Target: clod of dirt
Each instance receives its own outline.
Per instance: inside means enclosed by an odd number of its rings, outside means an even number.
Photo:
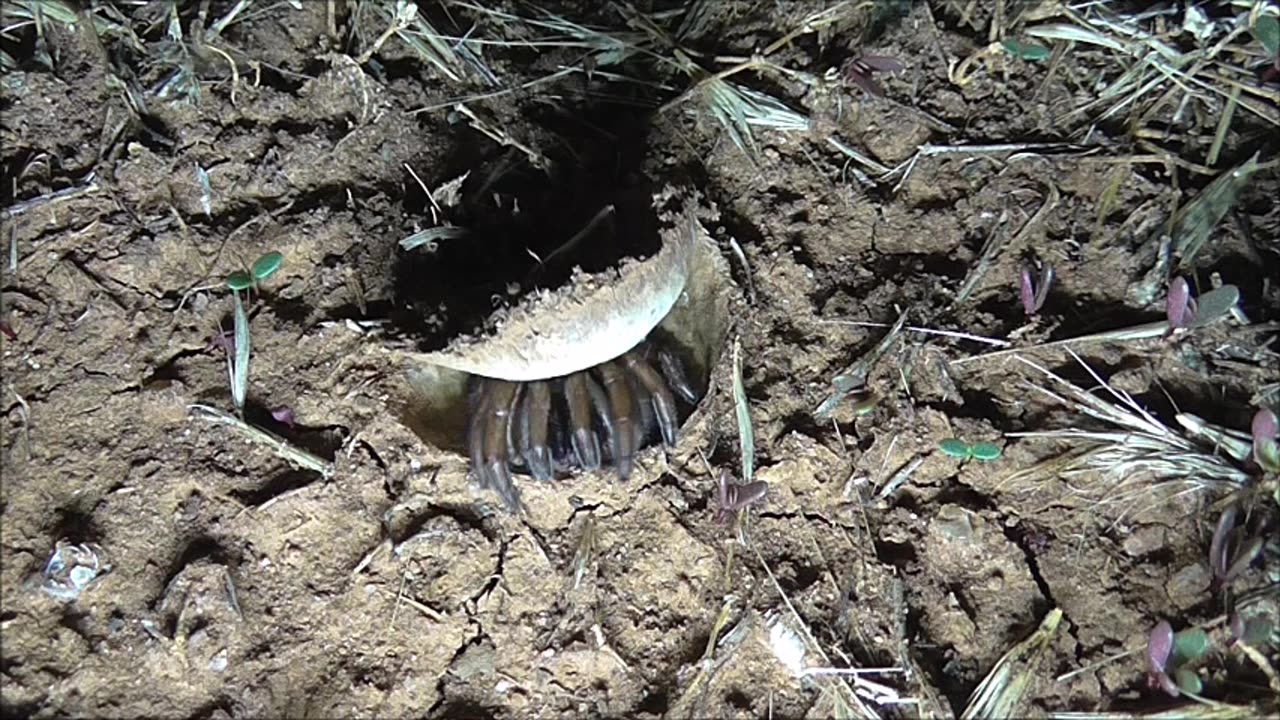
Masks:
[[[733,287],[725,261],[696,217],[692,202],[661,215],[661,249],[648,259],[625,259],[615,268],[589,275],[578,268],[562,287],[533,291],[510,309],[497,310],[483,325],[496,329],[486,336],[459,335],[441,352],[417,353],[398,350],[408,367],[407,390],[402,416],[405,422],[423,440],[442,449],[464,452],[468,383],[472,376],[523,382],[564,376],[617,358],[655,333],[662,333],[665,342],[678,348],[691,376],[706,380],[715,366],[728,334]],[[672,205],[673,190],[655,195],[655,208]]]

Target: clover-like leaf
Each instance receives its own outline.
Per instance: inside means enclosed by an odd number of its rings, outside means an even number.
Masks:
[[[1173,678],[1177,686],[1182,692],[1194,695],[1201,694],[1203,687],[1201,679],[1194,671],[1189,668],[1179,668],[1173,672]]]
[[[994,443],[988,442],[978,442],[969,447],[969,453],[973,458],[984,461],[992,461],[998,459],[1002,454],[1002,449]]]
[[[253,285],[253,280],[248,273],[241,271],[237,271],[230,274],[227,278],[227,286],[232,290],[237,292],[246,290]]]
[[[267,279],[278,271],[282,264],[284,257],[282,253],[273,251],[265,254],[258,258],[253,264],[251,271],[252,275],[255,280],[260,282]]]
[[[1190,627],[1173,635],[1173,649],[1170,659],[1170,665],[1181,666],[1198,661],[1208,652],[1210,645],[1209,637],[1203,629],[1196,627]]]

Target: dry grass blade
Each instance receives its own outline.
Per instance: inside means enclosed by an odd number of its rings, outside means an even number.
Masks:
[[[402,249],[409,251],[426,245],[428,251],[434,251],[441,240],[461,239],[469,234],[468,228],[447,225],[443,225],[418,231],[400,240],[399,244]]]
[[[1097,49],[1111,55],[1108,65],[1122,69],[1092,101],[1066,112],[1060,120],[1089,116],[1097,123],[1126,110],[1134,125],[1144,125],[1161,107],[1177,106],[1174,112],[1181,114],[1188,100],[1200,101],[1208,118],[1219,117],[1225,101],[1244,109],[1271,125],[1280,125],[1280,114],[1275,113],[1275,93],[1247,78],[1234,59],[1249,55],[1247,11],[1238,10],[1235,21],[1218,22],[1199,33],[1187,26],[1172,30],[1153,13],[1125,14],[1112,3],[1083,3],[1070,7],[1061,5],[1053,14],[1067,17],[1071,23],[1045,24],[1023,29],[1027,36],[1076,44],[1079,53]]]
[[[812,656],[820,659],[823,667],[833,667],[832,662],[788,597],[753,541],[749,545],[785,605],[789,614],[773,611],[766,618],[775,657],[797,677],[803,677],[808,665],[806,658]],[[840,718],[859,718],[863,720],[879,720],[880,715],[865,703],[843,675],[820,675],[813,678],[827,695],[831,695],[834,711],[833,716]]]
[[[389,25],[388,32],[392,32],[422,59],[437,69],[444,77],[453,82],[463,81],[466,66],[456,52],[417,10],[415,6],[403,0],[398,0],[394,3],[379,2],[371,4]],[[370,50],[375,51],[382,41],[378,41]]]
[[[1250,720],[1254,718],[1275,717],[1274,708],[1269,709],[1264,705],[1255,706],[1231,704],[1207,701],[1181,705],[1163,711],[1144,713],[1109,712],[1052,712],[1047,715],[1054,720]]]
[[[1115,401],[1105,400],[1067,381],[1036,363],[1019,357],[1020,361],[1041,373],[1051,382],[1047,385],[1033,384],[1029,388],[1085,416],[1113,426],[1114,430],[1071,428],[1039,432],[1009,433],[1010,437],[1035,437],[1060,440],[1072,448],[1058,458],[1021,470],[1006,478],[1001,485],[1047,475],[1069,480],[1083,476],[1101,480],[1096,484],[1073,488],[1091,511],[1109,503],[1123,507],[1116,522],[1127,514],[1146,508],[1139,501],[1173,490],[1172,497],[1213,488],[1236,490],[1248,481],[1247,474],[1210,449],[1206,450],[1181,433],[1167,426],[1144,409],[1127,393],[1110,386],[1073,353],[1074,357]]]
[[[1195,258],[1207,243],[1214,229],[1235,204],[1241,192],[1254,172],[1259,169],[1258,156],[1255,155],[1241,165],[1220,175],[1191,202],[1179,212],[1175,218],[1171,235],[1175,241],[1174,249],[1183,268],[1194,267]]]
[[[247,393],[251,347],[251,339],[247,314],[239,292],[233,292],[234,300],[234,352],[227,355],[229,378],[234,407],[238,414],[243,416]]]
[[[824,421],[829,418],[841,401],[851,393],[865,386],[866,380],[871,368],[889,349],[901,334],[910,311],[909,309],[901,312],[897,320],[873,350],[860,358],[832,379],[833,390],[828,396],[813,412],[814,419]]]
[[[1016,712],[1036,677],[1040,662],[1055,635],[1063,615],[1061,609],[1055,608],[1047,614],[1036,631],[1032,635],[1009,650],[998,662],[975,691],[962,715],[962,720],[971,720],[977,718],[1010,718],[1019,716]]]
[[[250,440],[268,447],[279,457],[298,467],[314,471],[327,478],[331,476],[334,469],[333,464],[313,454],[292,445],[282,438],[269,432],[248,424],[239,418],[212,407],[198,404],[188,406],[193,416],[206,421],[231,427],[238,431]]]
[[[733,352],[733,392],[742,459],[743,484],[752,483],[754,459],[754,434],[742,376],[742,369],[740,339],[735,337]]]
[[[711,78],[703,83],[703,91],[707,109],[728,134],[735,145],[754,162],[758,159],[758,150],[752,128],[761,128],[792,132],[806,131],[810,127],[808,118],[790,109],[779,100],[769,95],[718,78]]]

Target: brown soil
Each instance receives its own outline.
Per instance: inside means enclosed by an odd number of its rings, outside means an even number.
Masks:
[[[1163,300],[1135,304],[1131,290],[1153,264],[1152,231],[1213,178],[1174,164],[1117,157],[1203,158],[1217,121],[1198,107],[1175,121],[1179,95],[1153,115],[1170,133],[1139,149],[1122,123],[1063,122],[1062,113],[1091,101],[1100,54],[1067,54],[1051,63],[1005,60],[957,87],[945,67],[987,44],[985,17],[963,23],[952,3],[918,4],[874,30],[863,12],[820,38],[804,34],[773,59],[818,76],[861,50],[902,59],[906,71],[876,76],[885,98],[837,82],[814,88],[772,73],[733,76],[812,117],[808,133],[759,132],[754,163],[694,100],[651,113],[676,94],[576,75],[472,104],[546,165],[496,169],[525,153],[493,143],[445,101],[486,87],[449,81],[393,38],[362,67],[353,61],[387,26],[338,2],[338,40],[328,34],[325,2],[259,3],[219,38],[239,70],[211,50],[192,51],[199,101],[149,94],[171,70],[121,51],[122,41],[46,20],[41,43],[30,25],[3,42],[21,67],[2,76],[4,249],[16,244],[16,271],[4,262],[3,417],[0,711],[7,716],[324,717],[829,716],[837,711],[829,678],[797,680],[770,650],[770,622],[803,623],[838,667],[905,667],[908,672],[873,677],[919,705],[867,705],[883,716],[957,715],[993,664],[1056,606],[1065,612],[1025,711],[1166,707],[1171,700],[1146,686],[1143,644],[1159,618],[1181,627],[1219,617],[1206,558],[1220,487],[1168,500],[1153,492],[1115,503],[1077,492],[1098,478],[1012,475],[1070,447],[1006,433],[1103,426],[1028,388],[1044,378],[1011,355],[959,362],[994,349],[977,341],[910,330],[869,372],[880,403],[860,416],[847,399],[828,422],[813,419],[835,376],[878,344],[889,324],[910,307],[909,325],[1032,344],[1163,319]],[[751,307],[736,323],[755,433],[757,477],[771,488],[738,537],[714,520],[717,469],[739,469],[736,418],[725,366],[670,457],[649,450],[627,486],[600,472],[547,487],[523,481],[528,516],[512,516],[468,483],[465,457],[426,445],[400,420],[404,370],[387,351],[389,337],[407,335],[439,348],[529,266],[528,250],[545,257],[609,201],[618,204],[618,237],[653,225],[632,200],[669,185],[695,190]],[[1241,429],[1280,373],[1273,342],[1280,301],[1280,181],[1273,169],[1254,176],[1192,275],[1206,289],[1213,273],[1240,287],[1249,326],[1229,322],[1171,338],[1073,346],[1082,361],[1172,426],[1179,409]],[[270,249],[285,253],[284,267],[251,296],[253,357],[248,418],[336,465],[330,477],[295,468],[231,429],[192,418],[193,402],[231,409],[223,351],[206,347],[232,306],[220,279]],[[711,31],[683,41],[710,54],[748,56],[794,28],[818,6],[805,3],[712,4]],[[1094,149],[923,155],[903,182],[863,188],[831,137],[892,168],[923,146],[1079,141]],[[70,603],[39,591],[42,572],[58,540],[94,544],[111,567]],[[406,253],[397,241],[431,222],[432,205],[408,167],[432,190],[470,170],[456,222],[472,235]],[[505,86],[518,86],[580,59],[576,52],[487,46],[485,60]],[[1267,703],[1267,679],[1249,662],[1225,653],[1204,674],[1210,697]],[[1217,168],[1275,154],[1276,124],[1238,110]],[[1016,292],[1019,263],[1029,251],[1054,264],[1058,279],[1040,317],[1029,330]],[[492,20],[459,6],[430,18],[451,33],[502,37]],[[999,462],[960,462],[936,450],[948,436],[999,442]],[[1089,389],[1098,384],[1063,348],[1023,355]],[[954,297],[993,235],[1011,241],[962,303]],[[128,5],[128,21],[158,55],[168,17]],[[587,2],[558,10],[580,22],[624,29],[618,14]],[[595,248],[574,262],[607,265],[623,250]],[[1236,589],[1262,586],[1275,564],[1250,569]],[[267,410],[289,405],[298,425],[283,428]],[[879,492],[914,460],[922,460],[896,491]],[[493,193],[519,198],[521,213],[493,206]],[[736,628],[704,664],[708,640]],[[126,85],[145,98],[145,115],[130,107]],[[585,96],[585,90],[641,102],[623,105]],[[29,202],[92,182],[94,191]],[[206,25],[235,3],[213,2]],[[740,242],[749,272],[728,249]]]

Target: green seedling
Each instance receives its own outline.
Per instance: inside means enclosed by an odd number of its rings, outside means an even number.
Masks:
[[[1033,61],[1042,61],[1050,58],[1050,53],[1049,49],[1039,45],[1028,43],[1022,43],[1015,39],[1010,38],[1003,41],[1002,46],[1007,53],[1019,59]]]
[[[273,251],[262,255],[255,261],[249,270],[238,270],[230,274],[227,279],[227,286],[232,290],[238,292],[247,290],[266,280],[276,273],[282,265],[284,258],[283,253]]]
[[[1002,449],[993,443],[987,442],[974,443],[970,448],[970,454],[972,458],[983,461],[992,461],[998,459],[1002,454]]]
[[[1202,681],[1192,667],[1207,655],[1210,647],[1209,637],[1203,629],[1194,627],[1175,633],[1167,621],[1160,621],[1151,632],[1147,648],[1148,670],[1148,685],[1153,688],[1159,688],[1175,698],[1180,692],[1199,696],[1203,689]]]
[[[946,455],[964,460],[975,459],[981,461],[991,461],[999,459],[1002,454],[1002,449],[996,444],[989,442],[970,443],[956,438],[948,438],[940,442],[938,447]]]
[[[1259,15],[1252,32],[1261,45],[1268,56],[1275,57],[1280,54],[1280,19],[1269,15]]]
[[[273,251],[260,256],[248,271],[240,270],[231,273],[227,279],[227,287],[232,290],[234,299],[234,345],[227,354],[228,373],[233,402],[238,415],[243,416],[247,393],[251,347],[248,316],[241,293],[250,290],[276,273],[284,262],[282,253]]]

